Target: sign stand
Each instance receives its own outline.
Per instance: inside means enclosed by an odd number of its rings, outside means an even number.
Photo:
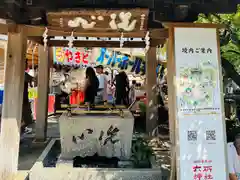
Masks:
[[[228,179],[226,147],[226,139],[224,111],[222,80],[222,70],[220,60],[220,55],[218,33],[219,26],[210,24],[166,24],[169,28],[168,57],[168,61],[167,65],[168,71],[168,80],[169,100],[170,137],[172,144],[172,167],[171,180],[202,179],[213,179],[224,180]]]

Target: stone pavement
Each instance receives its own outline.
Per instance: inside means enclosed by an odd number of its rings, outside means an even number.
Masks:
[[[24,140],[22,140],[22,142],[20,146],[19,158],[19,162],[18,166],[19,170],[30,170],[35,162],[41,154],[45,148],[45,146],[40,147],[36,147],[32,146],[32,142],[34,138],[34,125],[33,128],[33,133],[28,135],[25,135]],[[58,119],[56,118],[49,118],[48,121],[48,125],[47,136],[50,138],[56,138],[60,137],[59,132],[58,123]]]

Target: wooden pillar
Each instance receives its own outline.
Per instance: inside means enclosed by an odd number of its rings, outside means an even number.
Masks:
[[[6,57],[7,45],[7,41],[3,40],[1,40],[0,43],[0,84],[3,84],[4,80],[4,64]]]
[[[169,122],[169,129],[171,145],[171,169],[170,180],[175,180],[176,172],[176,141],[175,137],[176,133],[175,131],[176,111],[176,100],[175,83],[175,79],[174,81],[176,74],[175,62],[174,59],[175,59],[174,54],[174,29],[172,28],[167,29],[169,30],[168,48],[167,60],[168,58],[167,65],[167,71],[168,71],[167,75],[168,95]]]
[[[19,147],[20,135],[20,131],[22,112],[23,93],[24,83],[24,74],[25,64],[26,46],[27,40],[25,35],[23,26],[16,26],[15,32],[9,32],[8,36],[7,55],[5,63],[4,88],[4,95],[2,115],[1,125],[0,146],[0,179],[5,180],[14,180],[17,172],[18,163]]]
[[[44,141],[46,140],[47,132],[47,126],[48,108],[48,102],[49,82],[49,65],[48,54],[48,50],[47,48],[45,52],[44,49],[45,48],[41,45],[39,45],[39,59],[38,78],[38,93],[36,119],[36,141]]]
[[[156,112],[157,114],[156,99],[156,83],[157,79],[156,72],[157,63],[156,56],[156,47],[150,47],[150,48],[147,54],[146,69],[146,84],[147,100],[148,104],[146,108],[146,131],[150,134],[157,125],[157,119]]]

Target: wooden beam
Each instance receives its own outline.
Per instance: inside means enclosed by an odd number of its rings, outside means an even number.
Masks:
[[[73,44],[74,47],[110,47],[115,48],[120,47],[120,42],[118,41],[74,41]],[[146,42],[131,42],[127,41],[129,42],[124,42],[123,48],[144,48],[146,46],[145,43]],[[68,41],[60,41],[52,40],[48,42],[48,46],[59,46],[68,47]],[[164,41],[157,41],[150,43],[152,44],[150,45],[155,47],[164,43]]]
[[[97,31],[99,32],[89,30],[87,30],[82,31],[74,32],[74,36],[79,37],[119,37],[120,39],[121,35],[121,32],[115,31]],[[59,28],[47,27],[48,29],[48,36],[70,36],[72,30],[68,28],[68,29]],[[25,26],[27,33],[27,34],[29,37],[33,36],[37,36],[41,37],[43,34],[45,30],[45,27],[37,26],[26,26],[28,25]],[[150,37],[154,39],[166,39],[168,36],[168,30],[166,29],[154,29],[150,30]],[[146,35],[147,31],[136,31],[134,32],[124,32],[124,37],[127,38],[144,38]]]
[[[48,106],[48,101],[49,81],[49,67],[48,50],[47,48],[45,52],[44,49],[44,47],[40,45],[39,48],[39,61],[38,80],[38,92],[37,105],[36,124],[36,137],[35,135],[36,141],[40,141],[42,142],[46,140],[47,130],[47,126]]]
[[[84,30],[86,31],[76,32],[75,31],[74,36],[83,37],[119,37],[121,36],[121,32],[115,31],[104,31],[102,32],[88,31]],[[26,28],[25,32],[27,33],[27,36],[36,36],[41,37],[45,31],[45,27],[39,26],[33,26],[25,25],[24,27]],[[70,29],[64,29],[48,27],[48,36],[70,36],[72,30]],[[164,39],[168,38],[168,29],[160,28],[162,29],[150,29],[150,37],[154,39]],[[129,38],[144,38],[146,34],[147,31],[137,31],[133,32],[128,32],[124,33],[124,37]],[[11,31],[16,28],[16,24],[0,24],[0,34],[6,34],[10,31]],[[168,25],[167,22],[166,25]]]
[[[24,81],[25,58],[27,39],[24,32],[24,28],[18,25],[17,32],[10,32],[8,35],[7,58],[5,62],[4,89],[4,97],[2,114],[1,127],[0,152],[1,159],[0,168],[0,179],[9,180],[14,180],[17,173],[18,161],[19,150],[20,132],[19,134],[21,124],[22,114],[23,93]]]
[[[8,32],[9,27],[8,24],[0,24],[0,34],[7,34]]]
[[[162,24],[165,25],[163,26],[169,28],[172,27],[184,27],[199,28],[224,28],[227,26],[223,24],[219,24],[205,23],[176,23],[166,22]]]
[[[168,29],[166,28],[162,28],[160,29],[150,29],[150,35],[151,39],[162,39],[166,40],[169,36]]]
[[[19,26],[18,25],[13,23],[8,23],[7,21],[7,24],[0,23],[0,34],[4,34],[7,35],[9,31],[10,32],[16,32],[17,31]],[[25,29],[24,31],[26,32]],[[24,27],[23,25],[22,27]]]
[[[74,44],[73,47],[105,47],[118,48],[120,45],[120,41],[74,41],[73,44]],[[145,42],[143,41],[127,41],[125,42],[124,43],[124,48],[141,48],[145,47]],[[48,40],[48,46],[63,47],[68,47],[69,40]],[[151,40],[151,41],[150,45],[154,47],[165,43],[165,40],[161,39],[158,40]],[[43,44],[42,40],[43,39],[38,37],[32,38],[34,37],[30,38],[34,41],[40,43],[38,44]]]
[[[157,102],[156,101],[156,87],[157,77],[156,72],[157,62],[156,57],[157,59],[156,48],[157,47],[151,47],[148,52],[146,58],[147,58],[146,63],[146,82],[147,101],[148,103],[146,111],[146,131],[149,133],[151,133],[157,125],[156,106]]]

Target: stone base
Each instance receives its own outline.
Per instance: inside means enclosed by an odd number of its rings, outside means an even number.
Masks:
[[[29,172],[27,171],[19,170],[17,173],[17,175],[15,179],[16,180],[28,180],[28,178]]]
[[[70,167],[73,168],[73,160],[71,160],[63,159],[61,155],[60,155],[56,164],[57,169],[58,168],[59,168],[63,167],[62,168],[66,167],[66,168]]]
[[[30,179],[33,180],[51,180],[55,179],[74,180],[163,180],[161,170],[155,171],[157,170],[143,169],[104,169],[96,168],[98,169],[92,168],[74,168],[58,167],[56,168],[46,168],[40,169],[37,171],[31,171],[30,174]]]
[[[161,169],[157,168],[149,169],[141,169],[119,168],[115,168],[110,169],[104,168],[73,168],[73,161],[65,160],[61,159],[61,155],[55,168],[42,167],[42,162],[47,160],[48,153],[54,145],[54,141],[59,141],[59,139],[52,139],[38,160],[30,171],[30,175],[29,176],[31,180],[53,180],[57,179],[72,180],[164,180],[162,177],[162,173]]]

